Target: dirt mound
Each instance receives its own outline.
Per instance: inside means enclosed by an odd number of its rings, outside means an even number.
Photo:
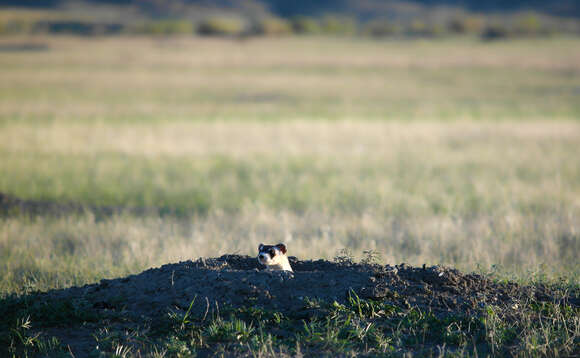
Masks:
[[[499,284],[477,274],[463,274],[456,270],[440,266],[417,268],[405,265],[389,266],[335,263],[323,260],[313,261],[301,261],[290,257],[294,273],[264,271],[254,257],[234,255],[225,255],[219,258],[189,261],[166,265],[124,278],[111,280],[103,280],[97,284],[45,293],[52,298],[82,297],[96,309],[115,309],[119,302],[123,302],[123,308],[129,316],[154,319],[167,314],[171,308],[187,309],[195,298],[196,302],[192,309],[200,311],[207,310],[208,305],[217,305],[238,307],[252,305],[275,310],[294,316],[313,313],[304,310],[306,300],[344,303],[354,293],[361,298],[387,300],[396,306],[407,308],[412,306],[431,311],[438,315],[475,313],[485,305],[509,305],[526,297],[541,301],[553,301],[559,299],[543,286],[523,287],[513,283]],[[572,305],[578,305],[578,295],[569,299]]]
[[[345,259],[341,262],[318,261],[302,261],[290,256],[294,273],[264,271],[254,256],[225,255],[221,257],[181,262],[147,270],[139,274],[83,286],[2,299],[0,307],[0,331],[9,331],[20,318],[30,319],[34,324],[33,337],[56,337],[79,357],[94,354],[108,344],[110,352],[116,349],[112,343],[121,332],[139,332],[150,335],[141,343],[129,334],[123,344],[138,350],[140,345],[166,336],[170,338],[185,327],[202,329],[199,334],[211,340],[225,339],[214,324],[227,324],[222,320],[206,321],[206,317],[218,317],[226,312],[247,312],[284,318],[285,329],[279,329],[275,320],[255,324],[265,324],[281,342],[290,346],[297,344],[291,339],[297,334],[304,334],[304,322],[326,321],[338,307],[356,307],[352,302],[380,302],[381,310],[404,312],[402,318],[414,311],[426,312],[435,319],[425,323],[447,322],[444,327],[455,320],[461,327],[464,317],[476,318],[485,315],[486,307],[498,307],[511,322],[519,320],[517,313],[522,305],[536,305],[542,302],[564,304],[577,311],[579,302],[577,289],[564,293],[545,286],[523,286],[512,283],[498,283],[486,277],[475,274],[464,274],[454,269],[438,266],[416,268],[404,264],[398,265],[354,264]],[[388,330],[390,326],[397,327],[405,319],[385,313],[376,313],[370,317],[384,317],[384,322],[372,321],[365,323],[368,329],[371,323]],[[208,356],[216,346],[203,346],[200,339],[199,344]],[[5,336],[3,343],[12,345],[16,336]],[[434,344],[443,339],[435,334],[432,338]],[[321,349],[315,341],[312,349],[317,353]],[[195,323],[186,324],[188,317],[195,317]],[[175,321],[172,317],[178,317],[179,329],[175,330]]]

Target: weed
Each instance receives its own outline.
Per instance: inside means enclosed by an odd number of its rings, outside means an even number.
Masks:
[[[346,265],[352,265],[354,262],[354,257],[351,250],[348,248],[343,248],[339,250],[338,251],[334,258],[334,261],[341,264]]]
[[[252,324],[248,324],[244,321],[239,319],[233,318],[230,320],[224,320],[219,318],[210,323],[204,332],[210,342],[228,342],[247,343],[255,329]]]
[[[40,355],[60,356],[61,354],[65,352],[65,348],[61,343],[59,339],[55,337],[45,337],[38,333],[31,333],[32,323],[29,315],[25,317],[21,317],[16,320],[15,326],[11,328],[7,338],[9,342],[7,349],[7,353],[14,357],[21,356],[26,357]],[[2,351],[0,348],[0,354]]]
[[[379,263],[381,257],[381,253],[379,251],[375,250],[364,250],[363,253],[364,256],[361,261],[362,264],[370,265]]]

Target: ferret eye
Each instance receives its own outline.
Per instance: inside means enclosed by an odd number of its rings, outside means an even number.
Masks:
[[[275,256],[275,251],[272,249],[270,249],[269,252],[269,254],[273,256],[274,254]]]

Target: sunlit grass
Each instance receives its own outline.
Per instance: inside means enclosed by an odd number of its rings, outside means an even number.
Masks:
[[[40,198],[94,205],[170,208],[182,213],[203,214],[211,210],[239,210],[247,205],[261,205],[271,210],[316,211],[359,214],[370,211],[390,216],[473,215],[524,213],[558,213],[567,209],[577,210],[580,175],[575,149],[580,138],[580,125],[573,122],[504,124],[474,123],[384,123],[359,121],[342,123],[328,122],[260,125],[256,123],[148,125],[118,126],[61,125],[26,127],[19,125],[4,127],[1,149],[4,159],[0,164],[0,191],[28,199]]]

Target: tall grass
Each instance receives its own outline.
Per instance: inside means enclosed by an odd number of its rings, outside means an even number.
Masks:
[[[9,256],[3,259],[5,288],[16,289],[17,283],[37,280],[41,288],[50,287],[56,274],[59,284],[84,282],[100,275],[115,275],[170,261],[235,252],[251,255],[259,242],[287,241],[292,254],[302,258],[333,257],[338,250],[346,246],[358,254],[367,249],[382,252],[384,263],[445,263],[469,270],[500,265],[507,271],[532,272],[542,265],[551,276],[572,274],[573,280],[578,280],[579,226],[580,168],[575,149],[580,138],[580,125],[574,122],[500,123],[385,123],[360,121],[356,122],[300,122],[259,125],[255,123],[177,123],[164,125],[157,131],[150,124],[94,129],[86,125],[86,133],[92,133],[94,143],[87,146],[81,140],[61,140],[85,126],[35,126],[24,131],[21,123],[3,128],[3,160],[0,164],[0,190],[23,198],[82,203],[88,206],[154,207],[179,216],[136,218],[126,214],[101,221],[84,215],[61,218],[7,217],[0,224],[1,242]],[[114,135],[118,147],[105,139]],[[145,145],[154,138],[156,145]],[[71,270],[83,272],[71,276]],[[148,140],[147,132],[156,133]]]

